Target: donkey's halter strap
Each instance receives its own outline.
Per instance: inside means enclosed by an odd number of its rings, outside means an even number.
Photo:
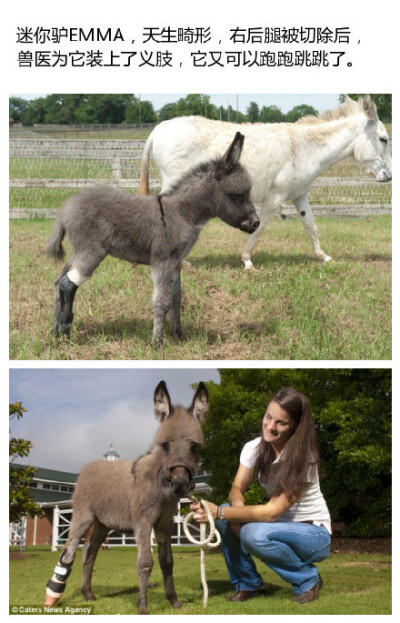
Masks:
[[[190,532],[188,526],[190,519],[194,516],[195,512],[191,512],[183,519],[183,528],[186,536],[190,542],[201,547],[200,556],[200,572],[203,589],[203,605],[206,609],[208,601],[208,587],[205,572],[205,546],[210,549],[218,547],[221,541],[220,535],[218,531],[215,527],[215,523],[210,511],[208,504],[204,499],[200,501],[206,512],[209,525],[209,532],[206,536],[206,523],[200,523],[200,540],[196,540]],[[196,502],[197,502],[196,498],[192,495],[191,499]]]
[[[193,478],[193,470],[187,465],[183,463],[175,463],[167,468],[167,479],[171,481],[173,470],[180,467],[185,469],[188,473],[190,477],[191,481]]]

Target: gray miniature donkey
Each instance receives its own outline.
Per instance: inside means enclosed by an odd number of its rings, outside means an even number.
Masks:
[[[199,384],[190,407],[172,406],[165,382],[161,381],[155,390],[154,399],[155,414],[161,423],[152,446],[148,453],[133,461],[129,460],[114,462],[101,461],[88,464],[79,476],[73,498],[74,510],[67,543],[54,570],[54,574],[47,585],[45,605],[54,605],[61,597],[73,563],[75,552],[81,539],[92,524],[94,528],[90,541],[83,548],[83,574],[82,593],[87,600],[95,600],[91,584],[92,572],[96,556],[109,531],[134,532],[138,548],[137,565],[140,583],[139,600],[139,614],[147,614],[147,587],[153,564],[151,549],[151,534],[153,527],[157,538],[159,560],[164,580],[166,597],[176,609],[180,607],[174,587],[171,536],[173,529],[173,517],[176,513],[179,499],[189,494],[194,488],[193,477],[199,466],[198,447],[204,444],[201,422],[205,419],[209,406],[208,392],[204,384]]]
[[[187,256],[195,243],[202,229],[209,219],[217,216],[230,225],[248,233],[254,232],[260,224],[250,197],[250,182],[247,173],[239,162],[244,140],[244,136],[237,132],[233,141],[222,158],[198,165],[192,170],[167,193],[162,195],[132,195],[106,187],[90,189],[69,198],[62,209],[48,244],[47,253],[60,260],[63,256],[62,240],[67,233],[73,250],[73,255],[55,280],[55,303],[53,329],[57,335],[64,334],[68,335],[73,318],[73,302],[77,288],[86,281],[101,262],[108,254],[133,263],[150,264],[154,286],[153,303],[154,316],[153,342],[160,344],[166,315],[169,311],[173,336],[182,337],[180,315],[181,287],[180,269],[183,258]]]

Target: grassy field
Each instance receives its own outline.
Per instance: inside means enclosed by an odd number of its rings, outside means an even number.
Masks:
[[[248,274],[241,269],[240,253],[247,236],[216,220],[211,221],[203,231],[190,256],[193,267],[182,272],[182,324],[185,339],[181,342],[171,337],[167,326],[163,348],[158,350],[151,346],[152,320],[152,284],[149,267],[141,266],[134,269],[127,263],[108,257],[86,284],[78,290],[74,309],[75,318],[70,340],[58,340],[50,332],[53,302],[53,280],[63,264],[54,262],[45,255],[44,249],[53,221],[10,221],[10,358],[14,360],[113,360],[380,360],[391,360],[391,217],[371,217],[359,219],[318,219],[319,234],[323,250],[335,259],[326,265],[314,260],[308,239],[298,219],[274,220],[259,242],[253,257],[258,274]]]
[[[174,548],[174,572],[176,589],[182,608],[175,611],[164,597],[162,577],[158,563],[154,564],[151,580],[157,582],[157,586],[149,590],[148,601],[149,613],[153,615],[230,615],[234,614],[303,615],[351,615],[374,614],[379,615],[391,613],[391,556],[383,554],[333,554],[326,560],[318,565],[324,584],[318,599],[312,603],[300,605],[292,602],[293,593],[290,586],[259,562],[258,569],[268,586],[266,595],[243,603],[230,603],[226,598],[232,592],[222,555],[217,552],[207,552],[206,557],[206,572],[209,594],[207,610],[203,606],[203,592],[200,580],[199,550],[194,548]],[[94,614],[137,614],[138,578],[136,571],[136,548],[122,548],[99,552],[93,578],[93,589],[96,596],[96,602],[85,602],[80,592],[81,574],[81,551],[77,552],[75,564],[60,606],[67,607],[92,606]],[[40,606],[43,602],[46,584],[58,559],[59,553],[30,548],[27,558],[10,561],[10,606]],[[153,556],[156,561],[157,556],[155,551]]]

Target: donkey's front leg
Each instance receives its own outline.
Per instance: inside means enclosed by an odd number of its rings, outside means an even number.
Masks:
[[[138,549],[138,555],[137,566],[139,577],[139,614],[147,614],[147,591],[150,577],[153,566],[153,561],[151,551],[151,535],[152,527],[151,523],[143,522],[136,526],[135,527],[135,536]]]
[[[258,241],[258,240],[268,223],[277,212],[279,208],[279,199],[272,200],[270,198],[268,201],[261,204],[260,213],[260,224],[256,230],[248,238],[241,255],[241,258],[244,264],[244,271],[259,272],[255,269],[251,259],[251,255],[254,248]]]
[[[169,534],[162,535],[157,532],[158,546],[158,553],[160,566],[163,574],[166,598],[169,600],[173,607],[177,609],[181,607],[181,604],[178,600],[175,590],[173,576],[173,560],[171,544],[171,535]]]
[[[171,307],[172,301],[172,289],[171,285],[175,266],[168,262],[163,262],[152,266],[151,270],[151,274],[154,286],[153,299],[153,312],[154,316],[153,327],[153,336],[152,341],[155,346],[161,345],[164,325],[166,316]]]
[[[301,217],[304,227],[312,244],[315,256],[320,260],[324,262],[329,262],[332,258],[324,253],[321,248],[318,237],[317,228],[314,218],[311,206],[309,205],[308,194],[306,194],[293,201],[297,211]]]

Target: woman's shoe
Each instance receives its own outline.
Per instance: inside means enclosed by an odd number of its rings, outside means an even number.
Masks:
[[[243,602],[247,600],[261,595],[266,592],[265,591],[265,587],[263,587],[263,588],[251,590],[240,590],[236,592],[236,593],[229,596],[228,595],[228,600],[231,601],[239,601]]]
[[[318,598],[319,590],[322,588],[323,582],[321,577],[318,573],[318,579],[316,584],[312,588],[305,592],[295,596],[293,601],[301,604],[308,603]]]

